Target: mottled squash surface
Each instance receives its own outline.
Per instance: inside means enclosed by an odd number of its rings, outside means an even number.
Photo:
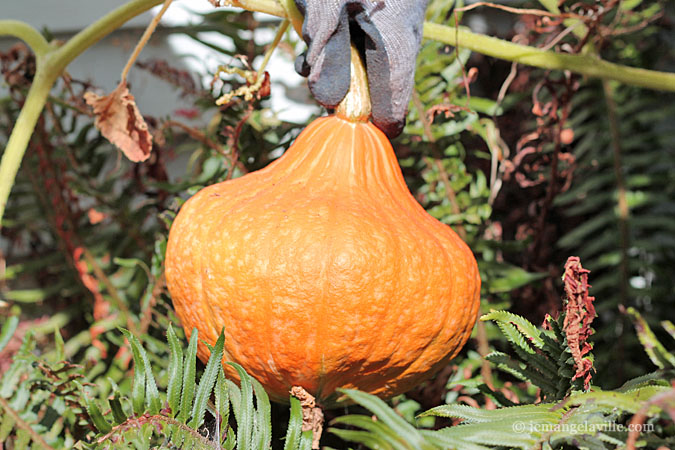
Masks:
[[[334,404],[336,387],[356,388],[385,397],[404,392],[430,376],[448,362],[466,342],[478,315],[480,282],[476,262],[471,250],[451,229],[430,216],[409,193],[390,143],[381,131],[368,122],[331,116],[312,121],[282,157],[262,170],[205,188],[185,203],[172,226],[167,249],[166,274],[175,309],[187,333],[195,326],[201,339],[213,345],[222,328],[225,332],[225,359],[239,363],[264,386],[273,399],[286,400],[291,386],[302,386],[325,405]],[[209,355],[207,346],[199,342],[199,357],[205,361]],[[237,379],[235,370],[225,364],[227,375]]]

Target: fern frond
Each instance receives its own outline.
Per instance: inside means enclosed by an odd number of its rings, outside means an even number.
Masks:
[[[376,415],[379,421],[388,426],[399,434],[404,441],[410,443],[415,449],[424,450],[433,450],[434,447],[425,440],[419,431],[401,417],[382,400],[372,395],[358,391],[349,389],[341,389],[340,392],[344,394],[352,400],[362,406],[366,408]]]
[[[541,331],[529,321],[521,316],[504,310],[494,311],[494,310],[480,317],[481,322],[490,320],[499,323],[510,323],[517,327],[520,332],[529,342],[539,349],[544,349],[545,343],[541,335]]]
[[[661,369],[675,369],[675,355],[669,353],[653,332],[647,323],[637,311],[630,306],[627,310],[628,315],[630,316],[637,332],[638,338],[644,349],[654,364]]]
[[[557,421],[561,419],[563,415],[562,411],[552,409],[557,405],[550,403],[542,403],[535,405],[522,405],[502,408],[491,410],[481,409],[466,405],[450,404],[452,405],[443,405],[429,410],[419,415],[418,417],[432,416],[451,417],[463,419],[468,423],[489,423],[497,420],[528,421],[536,420]]]

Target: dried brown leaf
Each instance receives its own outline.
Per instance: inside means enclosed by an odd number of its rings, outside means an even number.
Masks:
[[[584,382],[584,389],[589,390],[593,367],[592,360],[586,357],[592,349],[592,345],[587,340],[594,332],[590,325],[596,314],[593,302],[595,298],[589,295],[588,270],[583,268],[578,257],[569,257],[565,265],[564,282],[564,288],[567,299],[563,329],[566,333],[567,341],[575,363],[576,372],[573,379],[582,378]]]
[[[152,147],[152,138],[147,126],[135,103],[134,96],[129,92],[126,82],[122,81],[114,91],[105,96],[100,96],[92,92],[87,92],[84,96],[86,103],[92,107],[96,116],[95,125],[108,140],[115,145],[133,162],[142,162],[149,158]]]
[[[319,449],[319,444],[323,429],[324,416],[321,408],[316,406],[315,398],[303,388],[299,386],[293,386],[290,391],[291,395],[297,398],[301,402],[303,419],[302,431],[307,431],[311,430],[313,433],[312,449]]]

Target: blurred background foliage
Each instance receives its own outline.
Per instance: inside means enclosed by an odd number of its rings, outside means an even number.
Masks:
[[[429,213],[458,232],[476,253],[483,282],[482,311],[511,310],[537,325],[562,309],[562,270],[568,255],[578,255],[588,270],[598,316],[594,325],[595,385],[610,389],[667,364],[645,352],[625,310],[638,311],[653,337],[667,342],[669,328],[658,323],[673,318],[675,250],[675,95],[520,66],[426,40],[420,53],[415,90],[404,134],[393,142],[410,190]],[[161,117],[146,117],[156,144],[148,162],[133,164],[95,131],[92,115],[81,96],[97,82],[63,77],[53,91],[28,150],[8,204],[0,244],[0,318],[7,324],[19,318],[0,355],[1,396],[55,448],[93,439],[97,432],[84,398],[104,400],[132,395],[134,354],[117,327],[123,327],[140,339],[162,390],[171,375],[171,349],[165,334],[171,324],[186,345],[163,280],[163,254],[170,221],[184,200],[204,186],[262,168],[284,151],[304,126],[277,119],[265,98],[247,102],[237,98],[218,108],[213,100],[245,83],[234,75],[212,82],[171,66],[171,61],[142,59],[134,69],[149,71],[181,93],[183,105]],[[561,8],[586,15],[588,32],[576,35],[569,23],[555,17],[515,14],[495,8],[466,8],[463,2],[431,0],[427,18],[431,22],[470,24],[491,35],[569,53],[594,52],[607,60],[638,67],[675,72],[675,4],[664,0],[561,2]],[[450,417],[481,420],[453,409],[414,420],[416,414],[437,406],[462,404],[489,409],[542,399],[537,383],[498,371],[483,357],[495,351],[510,352],[509,341],[496,323],[480,322],[464,352],[432,380],[389,403],[400,416],[420,427],[440,428]],[[221,53],[224,63],[245,67],[266,49],[251,38],[252,30],[275,29],[280,21],[244,12],[219,10],[204,15],[200,24],[172,31],[199,41],[206,30],[232,37],[232,50],[205,43]],[[34,56],[19,44],[0,56],[0,65],[8,94],[0,100],[0,142],[4,148],[35,72]],[[387,418],[388,407],[361,397],[363,408],[327,412],[327,419],[353,426],[326,436],[325,443],[341,449],[347,439],[375,449],[373,441],[353,430],[366,422],[341,418],[359,412]],[[295,416],[286,406],[272,405],[272,441],[276,447]],[[12,435],[14,448],[35,439],[4,419],[0,442]],[[289,33],[279,49],[291,59],[301,45]],[[445,437],[432,445],[467,445],[466,436]],[[551,2],[516,1],[508,6],[538,8]],[[14,361],[22,358],[34,371],[21,374]],[[59,386],[53,391],[36,389],[35,380]],[[204,117],[205,127],[189,124],[194,116]],[[402,423],[382,421],[399,433]],[[404,439],[423,439],[411,431]],[[564,438],[552,447],[567,445]]]

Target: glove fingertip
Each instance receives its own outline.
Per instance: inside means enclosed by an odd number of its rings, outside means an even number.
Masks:
[[[294,67],[296,72],[300,75],[304,77],[308,77],[310,73],[311,68],[307,62],[306,57],[307,53],[304,52],[298,56],[295,61]]]
[[[375,125],[382,131],[383,131],[388,138],[392,139],[398,136],[402,133],[405,126],[406,121],[405,117],[399,120],[391,117],[377,117],[373,112],[372,120]]]
[[[325,73],[322,73],[320,78],[312,82],[310,77],[309,88],[316,100],[327,108],[334,108],[340,103],[345,96],[349,88],[349,72],[345,75],[336,74],[335,76],[329,76]]]

